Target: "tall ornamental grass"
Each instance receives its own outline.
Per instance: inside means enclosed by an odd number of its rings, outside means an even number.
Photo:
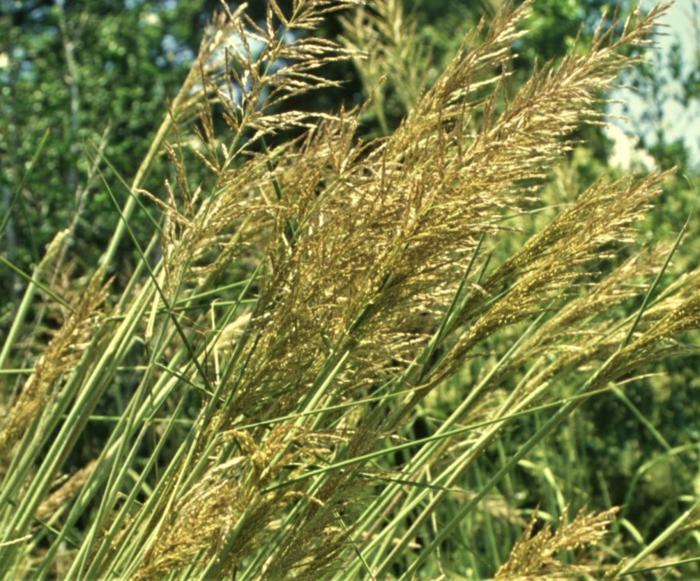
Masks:
[[[0,432],[0,579],[358,579],[494,576],[498,579],[565,578],[586,574],[624,576],[652,560],[666,540],[698,516],[691,510],[655,539],[629,555],[599,548],[617,510],[573,513],[545,526],[515,518],[521,537],[507,541],[503,562],[467,571],[459,568],[463,525],[495,512],[494,495],[520,464],[591,396],[624,387],[659,361],[690,350],[681,339],[700,325],[700,273],[694,270],[663,286],[677,242],[638,246],[636,226],[658,199],[666,173],[597,181],[507,255],[499,251],[513,235],[513,224],[542,206],[542,193],[555,168],[574,146],[577,128],[602,122],[603,99],[622,69],[635,61],[663,8],[597,29],[590,47],[538,68],[515,93],[508,82],[518,41],[525,35],[529,3],[503,12],[470,37],[430,87],[415,66],[423,57],[412,28],[395,0],[294,0],[289,11],[269,0],[264,23],[247,18],[245,6],[219,14],[207,30],[198,55],[131,182],[120,176],[97,147],[88,150],[105,194],[113,201],[116,228],[102,258],[88,276],[61,278],[72,233],[59,233],[32,273],[0,354],[5,384]],[[335,87],[326,65],[351,58],[367,84],[367,102],[353,110],[309,111],[302,96]],[[381,111],[386,87],[395,87],[408,113],[393,131],[384,117],[385,135],[368,138],[362,123],[369,111]],[[418,439],[407,430],[449,380],[459,388],[459,400]],[[32,335],[33,311],[43,307],[60,314],[61,321],[27,370],[19,369]],[[544,418],[514,450],[503,447],[504,437],[535,411]],[[316,36],[326,17],[341,10],[345,33],[339,41]],[[168,164],[159,191],[144,191],[144,179],[159,158]],[[462,382],[464,363],[482,362],[474,379]],[[478,467],[480,485],[472,490],[459,486]],[[501,452],[497,464],[479,462],[496,448]]]

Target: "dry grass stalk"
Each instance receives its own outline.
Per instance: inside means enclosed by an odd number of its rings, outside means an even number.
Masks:
[[[417,35],[417,26],[414,20],[405,14],[403,3],[399,0],[377,0],[354,11],[350,17],[345,16],[340,19],[344,30],[343,44],[353,53],[353,61],[362,79],[364,88],[384,131],[389,131],[385,114],[387,91],[386,83],[390,83],[391,87],[396,93],[405,111],[410,111],[419,98],[427,82],[430,54],[421,44]]]

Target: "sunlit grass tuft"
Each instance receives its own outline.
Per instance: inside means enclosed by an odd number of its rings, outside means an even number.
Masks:
[[[572,148],[575,129],[602,121],[601,104],[621,69],[635,62],[628,49],[647,46],[662,7],[597,32],[589,50],[540,67],[515,94],[505,97],[514,44],[526,34],[529,3],[501,14],[459,51],[430,87],[409,69],[416,52],[415,29],[396,1],[378,0],[367,7],[351,0],[297,0],[289,12],[269,0],[266,21],[253,22],[242,8],[218,15],[131,184],[94,151],[105,193],[115,204],[115,233],[88,281],[71,281],[67,298],[46,285],[45,267],[67,240],[60,233],[35,271],[2,352],[6,375],[23,378],[14,395],[6,389],[0,436],[0,572],[3,578],[291,578],[370,578],[472,575],[507,579],[608,572],[629,555],[616,574],[628,574],[670,537],[670,532],[631,555],[600,549],[617,509],[580,514],[540,529],[517,505],[511,477],[532,451],[591,397],[612,391],[624,398],[624,386],[660,360],[688,352],[678,338],[700,326],[700,272],[687,273],[681,284],[659,287],[677,246],[637,247],[636,227],[659,198],[667,173],[597,181],[505,257],[499,248],[513,234],[508,221],[536,210],[552,172]],[[364,112],[382,106],[383,87],[367,86],[368,106],[334,113],[293,110],[294,98],[337,84],[325,76],[325,65],[353,58],[370,86],[387,76],[408,111],[398,127],[379,138],[362,137]],[[9,371],[19,356],[26,312],[38,297],[62,311],[63,319],[28,374]],[[427,417],[422,406],[448,385],[458,386],[459,400],[440,418]],[[328,15],[343,10],[346,34],[341,43],[314,35]],[[143,180],[159,155],[170,163],[161,192],[143,191]],[[483,556],[459,546],[468,526],[486,532]],[[552,503],[566,516],[568,505],[549,472]],[[125,272],[116,249],[128,247],[137,257],[136,267]],[[518,448],[508,445],[510,430],[531,428]],[[149,241],[134,227],[137,215],[153,228]],[[507,539],[496,536],[502,520],[508,524]],[[124,187],[110,189],[110,171]],[[465,475],[479,484],[464,489]]]

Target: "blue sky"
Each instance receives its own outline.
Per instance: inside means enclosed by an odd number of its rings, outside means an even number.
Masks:
[[[665,25],[657,39],[658,45],[657,51],[666,54],[675,41],[680,42],[686,66],[697,66],[700,41],[700,0],[676,0],[661,21]],[[685,108],[672,98],[680,94],[680,85],[668,82],[663,85],[664,92],[669,97],[664,101],[662,127],[669,140],[682,139],[690,151],[692,161],[696,166],[700,165],[700,102],[696,101]],[[634,149],[634,142],[640,131],[644,131],[645,127],[640,122],[639,117],[648,104],[631,90],[623,89],[615,93],[615,97],[629,106],[629,120],[610,117],[610,122],[613,126],[608,133],[617,143],[617,162],[625,166],[629,156],[636,157],[632,151],[625,152],[626,148]],[[616,105],[611,108],[612,115],[620,115],[623,105]],[[645,8],[650,8],[660,2],[648,0],[642,3]],[[662,70],[659,75],[664,78]]]

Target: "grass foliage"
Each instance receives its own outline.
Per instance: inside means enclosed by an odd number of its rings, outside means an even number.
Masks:
[[[621,576],[674,563],[662,548],[698,520],[697,500],[658,536],[635,545],[621,541],[624,522],[613,506],[577,511],[581,497],[564,497],[551,470],[528,459],[546,437],[571,420],[582,403],[603,392],[625,397],[626,386],[661,360],[693,351],[682,339],[700,325],[700,271],[662,285],[677,244],[640,247],[636,227],[659,197],[666,174],[598,180],[568,204],[543,208],[546,183],[574,145],[577,128],[601,122],[604,94],[650,39],[660,8],[598,29],[589,50],[574,50],[560,62],[544,64],[515,92],[508,83],[514,52],[526,30],[529,3],[503,12],[467,39],[444,71],[431,80],[411,22],[397,1],[296,0],[287,12],[269,0],[266,22],[251,21],[243,8],[220,14],[206,32],[201,50],[132,181],[112,190],[104,174],[118,175],[96,145],[89,155],[115,210],[115,232],[94,272],[70,275],[70,231],[60,232],[32,273],[1,352],[4,416],[0,426],[0,577],[43,579],[341,578],[569,578],[580,574]],[[367,101],[359,108],[331,113],[304,109],[303,94],[335,87],[326,65],[352,59],[365,82]],[[522,470],[532,470],[552,485],[539,511],[518,502]],[[407,114],[395,129],[381,115],[386,93],[395,91]],[[143,191],[143,180],[159,157],[169,161],[161,192]],[[329,14],[341,11],[345,33],[338,42],[315,35]],[[367,137],[362,119],[374,110],[385,133]],[[116,261],[118,247],[135,253],[132,265]],[[37,320],[53,322],[49,338]],[[442,416],[430,415],[440,397]]]

